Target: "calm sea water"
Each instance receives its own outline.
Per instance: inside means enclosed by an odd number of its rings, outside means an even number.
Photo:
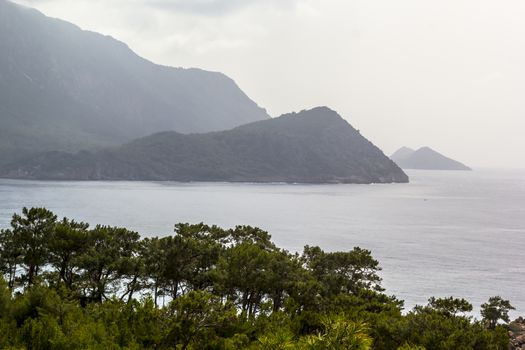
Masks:
[[[512,316],[525,313],[525,171],[484,170],[471,172],[448,172],[410,171],[411,183],[391,185],[329,185],[231,184],[204,183],[194,184],[138,182],[49,182],[0,180],[0,228],[8,227],[11,214],[25,206],[45,206],[60,216],[66,216],[94,224],[120,225],[137,231],[145,236],[170,234],[175,223],[181,222],[218,224],[224,228],[247,223],[268,230],[277,244],[291,251],[300,251],[304,245],[318,245],[329,251],[348,250],[355,246],[370,249],[383,268],[382,275],[387,292],[403,299],[407,308],[424,303],[431,296],[455,296],[467,298],[477,307],[490,296],[499,295],[510,300],[517,309]]]

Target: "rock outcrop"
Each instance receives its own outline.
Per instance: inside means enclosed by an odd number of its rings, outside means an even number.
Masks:
[[[519,317],[519,318],[509,324],[509,333],[510,343],[509,350],[525,350],[525,320],[523,317]]]

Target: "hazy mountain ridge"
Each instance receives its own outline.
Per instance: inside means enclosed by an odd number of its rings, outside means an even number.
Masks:
[[[87,148],[97,148],[120,144],[158,131],[173,130],[181,132],[204,132],[227,129],[250,122],[269,118],[268,114],[245,95],[231,79],[222,74],[195,69],[172,68],[154,64],[138,56],[123,43],[110,37],[83,30],[67,22],[47,17],[35,10],[23,7],[4,0],[0,0],[0,126],[0,163],[19,158],[35,151],[50,150],[76,151]]]
[[[410,157],[415,151],[414,149],[406,147],[402,147],[399,149],[390,156],[390,158],[394,160],[394,161],[404,159]]]
[[[401,168],[406,169],[437,170],[472,170],[472,169],[460,162],[447,157],[428,147],[422,147],[417,150],[405,147],[401,148],[389,157],[398,164]]]
[[[75,154],[59,152],[46,153],[6,167],[0,174],[4,177],[33,179],[80,180],[154,180],[197,181],[268,182],[335,183],[377,183],[408,182],[408,177],[400,168],[335,112],[325,107],[319,107],[312,110],[289,114],[270,120],[251,123],[228,131],[186,135],[174,132],[163,132],[139,139],[122,146],[95,152],[82,152]]]

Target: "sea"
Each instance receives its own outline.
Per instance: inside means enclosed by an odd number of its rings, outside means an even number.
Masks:
[[[305,245],[317,245],[327,251],[347,251],[357,246],[370,250],[382,268],[381,275],[386,292],[405,301],[406,312],[416,305],[426,304],[429,297],[460,297],[468,299],[475,307],[472,317],[479,317],[479,306],[491,296],[498,295],[509,300],[516,309],[510,316],[525,315],[525,170],[479,169],[471,172],[437,171],[407,171],[411,180],[409,184],[333,185],[222,183],[136,182],[68,182],[0,180],[0,228],[8,228],[11,216],[25,206],[46,207],[59,215],[90,223],[127,227],[145,236],[163,236],[172,234],[175,223],[206,223],[228,228],[240,225],[256,226],[268,231],[277,245],[292,252],[301,252]]]

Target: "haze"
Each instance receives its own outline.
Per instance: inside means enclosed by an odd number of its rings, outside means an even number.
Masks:
[[[518,0],[495,1],[483,0],[451,0],[433,1],[411,0],[342,1],[300,0],[148,0],[20,0],[19,3],[37,8],[49,16],[62,18],[84,28],[110,35],[125,42],[140,55],[158,63],[172,66],[195,67],[222,72],[233,78],[247,94],[274,116],[319,105],[328,105],[342,114],[367,137],[389,154],[401,146],[417,147],[426,145],[472,166],[524,168],[525,93],[525,24],[525,2]]]

